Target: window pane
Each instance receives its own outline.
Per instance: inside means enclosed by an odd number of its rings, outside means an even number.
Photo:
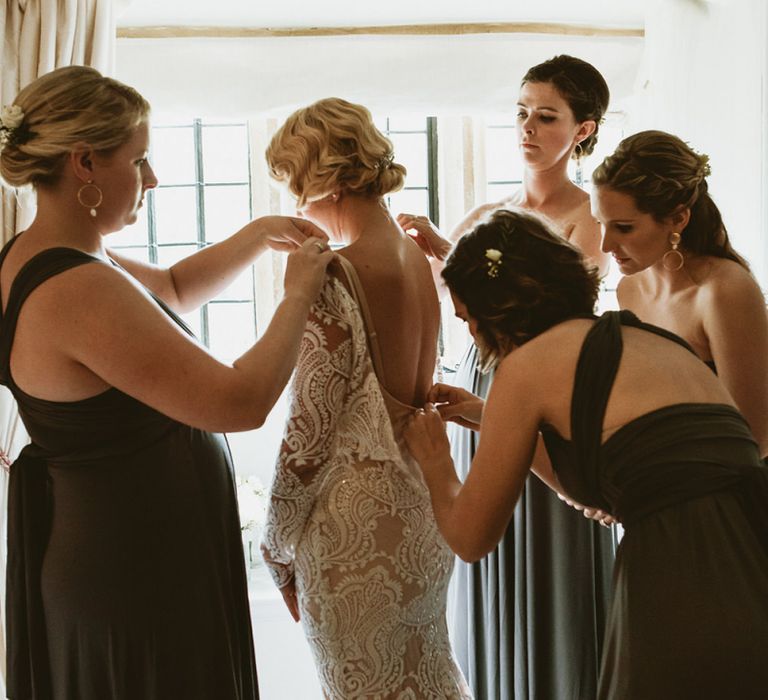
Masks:
[[[195,189],[191,187],[158,188],[155,192],[156,234],[159,242],[170,243],[193,242],[197,240],[197,206]]]
[[[159,128],[153,129],[151,163],[160,183],[164,185],[191,184],[196,183],[194,137],[192,127],[181,127],[177,128]]]
[[[197,245],[176,245],[168,246],[158,245],[158,264],[164,267],[168,267],[198,250]]]
[[[220,300],[252,300],[254,297],[254,292],[253,267],[251,266],[234,280],[235,281],[226,289],[219,294],[216,298]]]
[[[426,131],[426,116],[402,115],[394,117],[390,117],[389,122],[389,127],[390,131]]]
[[[428,192],[425,188],[420,190],[402,190],[390,196],[389,201],[389,206],[394,216],[400,213],[409,213],[419,215],[428,215],[429,211]]]
[[[395,160],[407,168],[406,184],[410,187],[424,187],[428,186],[427,161],[427,139],[426,134],[392,134],[390,137],[394,146]]]
[[[204,173],[204,179],[206,183],[233,182],[248,182],[249,178],[248,158],[249,154],[247,132],[245,125],[236,126],[204,126],[202,130]]]
[[[487,128],[486,133],[486,157],[487,181],[506,181],[522,179],[522,164],[518,150],[516,133],[514,128]]]
[[[231,362],[244,353],[255,341],[255,325],[254,308],[252,303],[209,303],[208,308],[208,321],[211,352],[219,359],[225,362]]]
[[[180,316],[187,324],[191,328],[197,339],[202,339],[201,324],[201,309],[197,309],[193,311]]]
[[[372,115],[373,117],[374,124],[381,132],[386,134],[388,130],[388,125],[389,121],[387,117],[378,115]]]
[[[206,241],[210,242],[222,240],[235,232],[251,220],[249,185],[233,186],[207,186],[204,193],[205,201],[205,218],[206,226],[205,231]]]

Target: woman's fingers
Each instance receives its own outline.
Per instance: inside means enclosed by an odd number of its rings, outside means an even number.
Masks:
[[[295,217],[288,217],[293,226],[291,233],[296,243],[301,244],[308,238],[318,238],[325,242],[329,241],[327,234],[317,226],[308,220]]]
[[[300,622],[300,614],[296,590],[295,586],[295,582],[291,582],[280,589],[281,594],[288,609],[295,622]]]

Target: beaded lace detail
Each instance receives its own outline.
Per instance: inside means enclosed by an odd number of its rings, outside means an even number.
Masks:
[[[275,581],[280,588],[295,579],[303,625],[313,653],[324,694],[331,700],[390,698],[398,700],[471,698],[450,649],[445,618],[446,595],[454,558],[437,529],[426,486],[392,426],[401,426],[409,408],[387,399],[373,370],[359,305],[339,280],[329,276],[306,326],[292,389],[291,409],[271,491],[262,551]]]

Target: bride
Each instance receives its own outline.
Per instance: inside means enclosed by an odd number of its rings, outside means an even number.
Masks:
[[[327,280],[307,322],[292,390],[292,404],[273,483],[263,546],[264,557],[294,619],[302,621],[325,695],[328,699],[371,698],[471,698],[450,647],[445,618],[446,594],[454,558],[436,527],[428,490],[402,439],[404,424],[415,407],[424,404],[432,383],[439,323],[439,306],[430,267],[417,245],[400,229],[387,208],[382,197],[403,187],[405,168],[394,162],[391,143],[376,129],[366,108],[331,97],[293,113],[272,139],[266,154],[273,177],[286,183],[296,198],[301,215],[323,228],[335,242],[345,244],[330,267]]]

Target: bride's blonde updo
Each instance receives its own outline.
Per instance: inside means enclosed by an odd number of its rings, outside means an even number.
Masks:
[[[266,151],[267,162],[274,178],[287,184],[291,192],[296,196],[298,208],[338,191],[375,196],[383,196],[403,188],[406,172],[405,166],[394,162],[393,145],[375,126],[370,113],[365,107],[337,98],[327,98],[294,112],[274,135]]]
[[[84,144],[100,152],[108,152],[126,143],[140,124],[148,119],[150,105],[136,90],[113,79],[104,76],[95,69],[81,66],[71,66],[55,70],[42,76],[24,88],[13,101],[13,105],[22,111],[23,118],[13,131],[13,136],[7,139],[0,152],[0,177],[11,187],[51,185],[57,181],[67,156],[77,145]]]

